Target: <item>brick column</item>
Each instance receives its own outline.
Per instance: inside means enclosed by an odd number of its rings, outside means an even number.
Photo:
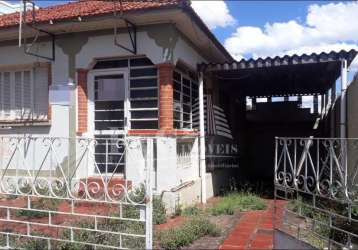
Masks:
[[[80,134],[87,132],[88,114],[88,101],[87,82],[87,78],[88,70],[84,69],[78,69],[77,72],[77,81],[78,85],[77,94],[77,100],[78,106],[77,104],[78,109],[77,116],[77,133]]]
[[[156,65],[158,69],[159,75],[159,126],[160,130],[167,131],[173,131],[173,75],[174,65],[169,63],[164,63]]]

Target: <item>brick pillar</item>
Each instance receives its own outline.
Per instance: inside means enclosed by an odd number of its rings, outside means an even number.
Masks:
[[[173,75],[174,65],[169,63],[163,63],[157,65],[158,70],[159,74],[159,117],[160,115],[159,122],[159,126],[160,130],[169,131],[173,131]]]
[[[78,109],[77,116],[77,123],[78,121],[77,128],[77,133],[80,134],[87,132],[88,114],[88,101],[87,82],[87,78],[88,70],[84,69],[80,69],[78,70],[77,71],[77,81],[78,85],[77,94]]]

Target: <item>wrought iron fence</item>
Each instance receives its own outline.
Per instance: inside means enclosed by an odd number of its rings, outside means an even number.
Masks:
[[[153,138],[139,139],[145,147],[145,178],[143,183],[137,184],[125,179],[124,167],[129,140],[122,138],[60,138],[38,137],[8,137],[0,136],[0,247],[4,248],[69,249],[75,248],[84,249],[117,249],[152,248],[152,203],[151,172],[153,161]]]
[[[333,249],[358,248],[358,139],[326,138],[276,138],[275,163],[275,169],[274,176],[276,208],[274,213],[275,219],[275,229],[290,235],[315,247]]]

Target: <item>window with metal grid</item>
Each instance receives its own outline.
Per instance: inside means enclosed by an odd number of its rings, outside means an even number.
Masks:
[[[192,74],[186,74],[176,69],[173,74],[173,89],[174,93],[173,94],[174,102],[173,106],[174,128],[179,129],[190,129],[194,128],[193,124],[193,120],[195,120],[195,112],[194,108],[198,99],[198,86],[197,82]]]
[[[125,118],[129,119],[130,129],[158,129],[158,83],[157,68],[147,57],[134,57],[136,58],[119,59],[115,60],[115,59],[100,61],[98,61],[94,67],[94,69],[124,68],[127,68],[129,73],[128,80],[129,78],[129,102],[130,106],[128,107],[130,116]]]

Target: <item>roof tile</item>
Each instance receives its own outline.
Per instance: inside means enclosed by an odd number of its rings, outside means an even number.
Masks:
[[[88,0],[83,0],[81,1],[73,2],[61,5],[57,5],[39,9],[35,11],[35,21],[41,23],[45,22],[62,20],[80,17],[93,16],[112,13],[115,9],[120,10],[120,0],[115,1],[109,0],[98,1]],[[177,6],[184,0],[140,0],[142,1],[134,0],[123,0],[122,4],[124,12],[128,11],[137,10],[150,9],[173,6]],[[0,28],[4,28],[19,25],[19,12],[3,15],[0,16]],[[26,18],[29,22],[32,20],[32,13],[28,12]]]

